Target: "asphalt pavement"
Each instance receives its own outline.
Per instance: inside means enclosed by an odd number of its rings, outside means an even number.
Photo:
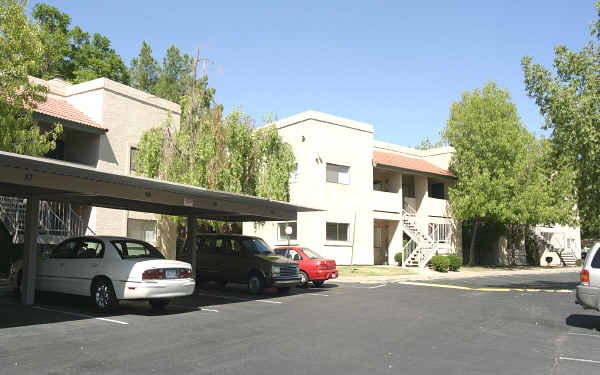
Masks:
[[[577,271],[559,274],[523,275],[446,280],[430,280],[376,284],[326,283],[323,288],[300,289],[289,295],[280,295],[271,290],[259,297],[248,295],[242,285],[229,285],[223,289],[212,284],[203,284],[196,295],[175,300],[165,311],[152,310],[145,302],[122,302],[119,311],[109,315],[97,315],[88,299],[54,294],[42,294],[34,307],[22,307],[15,297],[0,297],[0,374],[7,374],[371,374],[590,374],[600,372],[600,313],[587,311],[574,304],[574,289],[579,277]]]

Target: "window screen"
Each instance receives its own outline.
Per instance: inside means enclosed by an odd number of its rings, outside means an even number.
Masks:
[[[337,241],[348,241],[348,232],[349,224],[345,223],[338,223],[326,222],[326,240]]]
[[[326,163],[326,180],[327,182],[343,184],[350,184],[349,177],[349,166],[343,166],[334,164]]]

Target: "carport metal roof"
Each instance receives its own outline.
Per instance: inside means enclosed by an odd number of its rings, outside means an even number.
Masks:
[[[296,220],[298,212],[317,211],[314,209],[273,200],[212,190],[186,185],[135,176],[105,172],[91,167],[50,159],[34,157],[0,151],[0,194],[23,197],[35,197],[43,200],[64,201],[94,206],[181,216],[186,216],[225,221],[253,221]]]

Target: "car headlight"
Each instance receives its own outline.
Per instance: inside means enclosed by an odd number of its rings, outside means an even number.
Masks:
[[[280,276],[280,267],[278,266],[272,266],[272,276]]]

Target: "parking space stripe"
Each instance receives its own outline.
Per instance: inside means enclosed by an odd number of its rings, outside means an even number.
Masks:
[[[596,364],[600,364],[600,361],[594,360],[582,359],[566,357],[559,357],[560,360],[564,360],[581,362],[592,363]]]
[[[237,297],[229,296],[215,295],[211,294],[199,293],[195,293],[195,295],[206,296],[215,298],[226,299],[243,301],[256,302],[260,302],[274,304],[282,304],[282,302],[280,301],[275,301],[256,299],[250,299]]]
[[[592,334],[577,333],[573,332],[570,332],[567,334],[572,335],[585,336],[594,337],[600,339],[600,335]]]
[[[82,314],[70,312],[62,310],[58,310],[46,308],[39,306],[32,306],[32,308],[40,310],[45,311],[60,313],[73,316],[86,318],[90,318],[103,321],[120,324],[124,325],[128,325],[128,323],[126,322],[121,321],[113,319],[98,317],[91,315]]]
[[[217,312],[219,312],[219,310],[211,309],[204,308],[200,308],[201,311]]]
[[[531,292],[554,293],[574,293],[576,290],[566,289],[550,289],[528,288],[507,288],[485,287],[478,288],[463,286],[447,284],[426,283],[422,282],[415,282],[405,281],[403,282],[398,282],[398,284],[421,286],[425,286],[443,288],[457,289],[464,290],[476,291],[493,292]]]

